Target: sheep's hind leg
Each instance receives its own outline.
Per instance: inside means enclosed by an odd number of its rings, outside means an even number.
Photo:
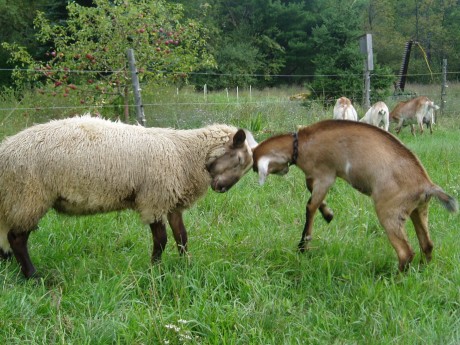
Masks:
[[[161,256],[166,246],[167,242],[167,237],[165,224],[161,221],[157,221],[150,224],[151,229],[153,237],[153,241],[152,264],[161,260]]]
[[[2,249],[0,247],[0,259],[5,260],[7,260],[12,258],[12,253],[10,252],[6,252]]]
[[[36,275],[36,269],[32,263],[28,252],[27,243],[30,233],[31,232],[23,232],[15,233],[14,231],[10,231],[7,237],[14,255],[21,267],[21,269],[25,277],[28,279]]]
[[[188,241],[186,228],[183,222],[182,213],[178,210],[168,214],[168,221],[170,225],[180,254],[183,255],[187,253],[187,241]]]
[[[6,260],[12,258],[13,253],[12,252],[8,239],[7,235],[9,231],[9,229],[0,222],[0,259]]]

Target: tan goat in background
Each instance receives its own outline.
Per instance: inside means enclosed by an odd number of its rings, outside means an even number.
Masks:
[[[432,135],[432,126],[434,123],[434,110],[438,110],[439,106],[435,105],[427,96],[420,96],[409,100],[398,103],[390,113],[390,121],[396,122],[398,123],[395,129],[396,133],[400,132],[403,126],[410,125],[412,134],[415,135],[415,131],[414,124],[417,124],[422,134],[423,132],[423,124],[426,124]]]

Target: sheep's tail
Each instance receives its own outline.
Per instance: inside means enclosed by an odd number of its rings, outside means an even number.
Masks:
[[[439,186],[433,186],[433,188],[432,189],[428,191],[428,195],[432,196],[431,195],[436,197],[441,203],[449,212],[454,213],[458,212],[458,201],[453,197],[444,192]]]

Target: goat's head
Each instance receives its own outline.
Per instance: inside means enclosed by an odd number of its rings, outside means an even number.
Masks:
[[[260,185],[264,184],[267,177],[270,174],[285,175],[289,170],[289,166],[293,161],[293,137],[290,135],[282,135],[270,138],[259,144],[253,151],[253,171],[258,172]]]
[[[206,165],[206,167],[212,179],[211,184],[212,189],[217,192],[227,192],[251,167],[253,162],[252,153],[252,149],[258,145],[250,132],[242,129],[239,129],[229,140],[224,149],[224,153]]]

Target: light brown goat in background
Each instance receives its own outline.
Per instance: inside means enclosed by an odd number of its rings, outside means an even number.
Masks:
[[[313,218],[318,208],[326,221],[331,222],[333,214],[324,201],[328,191],[338,177],[343,179],[356,189],[372,198],[378,218],[398,256],[400,270],[407,268],[414,256],[414,252],[409,243],[405,230],[405,222],[410,217],[414,225],[421,249],[427,261],[430,261],[433,247],[428,228],[428,204],[431,197],[436,197],[449,212],[459,211],[457,201],[432,182],[417,157],[391,134],[371,125],[352,121],[326,120],[301,129],[297,133],[279,135],[268,139],[258,145],[253,152],[253,169],[258,172],[260,185],[264,183],[269,174],[286,174],[290,165],[295,164],[305,173],[307,187],[311,195],[306,207],[306,221],[299,246],[300,251],[306,250],[308,241],[312,240]]]
[[[423,134],[423,124],[425,124],[430,130],[431,135],[433,133],[432,126],[434,123],[434,110],[438,110],[439,106],[435,105],[427,96],[420,96],[409,100],[398,103],[390,113],[390,121],[396,122],[398,123],[395,129],[396,133],[400,132],[403,126],[410,125],[412,134],[415,135],[414,123],[418,125],[421,134]]]

